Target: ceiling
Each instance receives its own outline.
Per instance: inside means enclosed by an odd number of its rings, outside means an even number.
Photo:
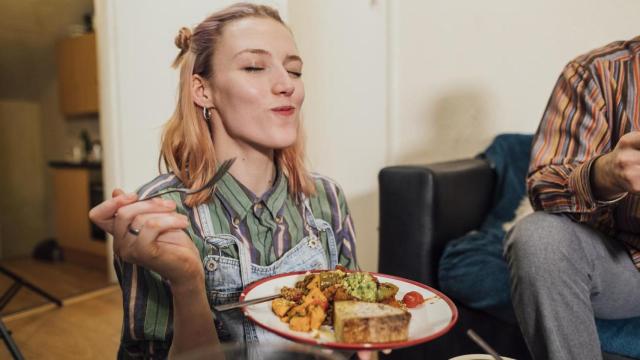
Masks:
[[[0,12],[2,19],[0,23],[0,86],[0,99],[14,99],[39,100],[43,87],[48,86],[55,78],[55,43],[67,34],[70,24],[82,24],[83,14],[92,11],[92,0],[0,0]]]

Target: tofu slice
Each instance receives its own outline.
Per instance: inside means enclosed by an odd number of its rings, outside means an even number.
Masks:
[[[354,301],[336,301],[334,304],[334,327],[336,340],[340,342],[351,343],[380,343],[398,341],[404,341],[408,339],[409,322],[411,317],[410,313],[404,310],[385,304]]]

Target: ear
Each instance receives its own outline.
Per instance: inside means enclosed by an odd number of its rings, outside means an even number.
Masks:
[[[196,104],[201,107],[211,108],[214,107],[213,101],[212,90],[210,85],[208,81],[199,75],[195,74],[192,77],[192,96]]]

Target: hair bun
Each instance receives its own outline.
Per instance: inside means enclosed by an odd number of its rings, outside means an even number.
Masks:
[[[190,29],[186,27],[182,27],[179,31],[178,34],[175,39],[175,45],[183,52],[187,52],[185,51],[189,50],[192,33]]]

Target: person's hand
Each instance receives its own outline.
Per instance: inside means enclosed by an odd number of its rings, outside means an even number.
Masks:
[[[137,196],[135,193],[127,194],[121,189],[117,188],[112,192],[112,198],[104,201],[90,210],[89,217],[92,222],[106,232],[113,235],[113,229],[115,221],[115,215],[121,207],[132,203],[137,200]]]
[[[176,204],[172,201],[156,198],[146,201],[136,202],[137,198],[136,194],[125,194],[121,189],[116,189],[112,194],[112,198],[105,201],[92,209],[89,215],[90,219],[100,227],[114,236],[113,246],[114,254],[124,261],[142,266],[156,272],[171,282],[173,288],[184,284],[191,284],[204,276],[201,262],[198,251],[193,243],[183,230],[188,226],[188,220],[186,216],[176,213],[175,208]]]
[[[627,192],[636,193],[640,193],[640,132],[631,132],[622,136],[619,140],[615,148],[610,152],[600,157],[594,162],[591,174],[591,182],[594,195],[599,200],[612,200],[622,195]]]
[[[113,243],[114,253],[124,261],[140,265],[156,272],[170,281],[172,287],[191,283],[195,280],[203,280],[204,272],[198,251],[188,235],[183,231],[189,224],[187,217],[174,211],[176,205],[173,201],[156,198],[150,200],[137,202],[120,207],[115,218],[113,226],[114,244]]]

